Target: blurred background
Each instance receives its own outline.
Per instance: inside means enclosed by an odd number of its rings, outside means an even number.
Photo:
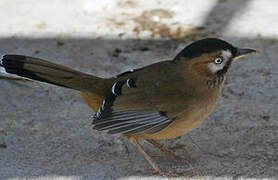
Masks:
[[[278,1],[248,0],[142,0],[138,1],[134,0],[47,0],[43,1],[29,0],[0,0],[0,54],[21,54],[42,58],[102,77],[110,77],[127,70],[140,67],[174,57],[184,47],[191,42],[207,37],[216,37],[221,38],[239,47],[247,47],[257,49],[258,53],[235,63],[228,75],[219,104],[213,114],[199,128],[180,138],[160,141],[181,156],[192,158],[190,162],[177,163],[169,159],[145,142],[144,145],[163,169],[177,169],[190,171],[184,177],[192,176],[201,179],[267,178],[274,178],[278,176],[278,50]],[[0,73],[0,179],[150,179],[154,177],[139,171],[149,167],[148,163],[124,137],[110,135],[92,130],[91,121],[94,113],[83,103],[77,92],[55,86],[20,80],[11,80]]]

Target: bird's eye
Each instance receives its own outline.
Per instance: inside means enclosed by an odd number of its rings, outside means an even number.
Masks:
[[[215,59],[214,58],[214,63],[217,64],[221,64],[223,61],[224,60],[220,57],[219,57]]]

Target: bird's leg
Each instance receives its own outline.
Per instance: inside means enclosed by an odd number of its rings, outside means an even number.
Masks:
[[[163,145],[152,139],[146,139],[146,141],[147,141],[153,145],[154,146],[158,148],[168,156],[172,157],[176,160],[178,161],[182,161],[186,159],[177,155],[173,152]]]
[[[145,151],[142,146],[143,145],[140,145],[136,139],[130,139],[130,140],[137,148],[140,152],[145,158],[156,172],[158,173],[162,173],[161,169],[159,167],[153,160]]]

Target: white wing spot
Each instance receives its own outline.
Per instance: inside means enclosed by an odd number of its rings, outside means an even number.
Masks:
[[[105,102],[107,101],[103,100],[103,102],[101,108],[103,111],[105,107],[103,106],[105,106]]]
[[[99,117],[100,117],[101,113],[100,110],[98,110],[96,116]]]
[[[130,89],[131,87],[129,83],[130,83],[130,79],[129,78],[126,82],[127,85]]]
[[[115,91],[115,87],[116,89],[117,82],[115,82],[112,87],[112,92],[114,95],[118,95],[117,94]]]

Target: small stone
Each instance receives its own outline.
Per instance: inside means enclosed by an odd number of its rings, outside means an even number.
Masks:
[[[5,143],[1,143],[3,144],[0,144],[0,148],[7,148],[7,145]]]

